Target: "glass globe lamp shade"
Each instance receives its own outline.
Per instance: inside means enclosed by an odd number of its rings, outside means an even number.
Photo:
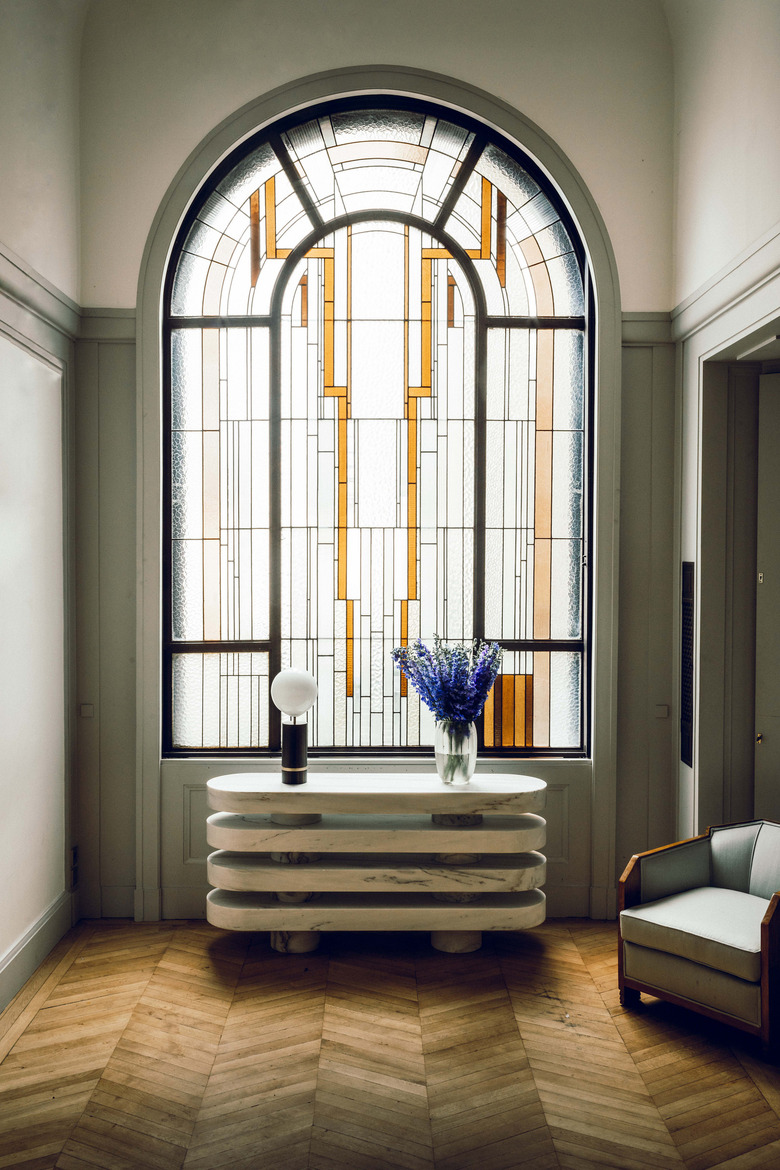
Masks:
[[[308,672],[290,668],[283,670],[276,675],[271,685],[271,698],[278,709],[291,718],[296,719],[310,709],[317,697],[318,690],[316,679]]]

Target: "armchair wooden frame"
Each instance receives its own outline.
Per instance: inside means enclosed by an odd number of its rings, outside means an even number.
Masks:
[[[628,1009],[639,1006],[641,992],[663,999],[755,1036],[760,1040],[765,1054],[774,1060],[777,1056],[780,1036],[780,913],[776,913],[780,900],[780,890],[772,895],[761,925],[761,974],[760,978],[761,1024],[756,1026],[704,1005],[699,1005],[674,994],[626,976],[624,969],[624,955],[623,940],[618,916],[618,975],[620,1004]],[[641,903],[641,862],[643,858],[673,850],[697,841],[710,839],[714,828],[729,828],[725,826],[710,826],[703,834],[635,855],[631,858],[619,881],[618,912]]]

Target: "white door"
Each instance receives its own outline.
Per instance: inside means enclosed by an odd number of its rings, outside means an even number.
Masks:
[[[754,816],[780,821],[780,373],[760,377],[759,408],[758,484],[756,604],[756,692],[755,701],[756,723]]]

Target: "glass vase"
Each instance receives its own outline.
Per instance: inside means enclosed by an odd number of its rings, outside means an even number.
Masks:
[[[437,772],[442,781],[447,784],[467,784],[475,771],[477,752],[477,732],[475,724],[443,720],[436,723],[435,731],[434,748]]]

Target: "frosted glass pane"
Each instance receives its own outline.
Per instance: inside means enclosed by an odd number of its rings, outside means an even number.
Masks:
[[[575,748],[580,746],[581,670],[581,656],[577,653],[564,653],[550,654],[550,746],[560,748]]]
[[[579,316],[584,314],[584,300],[581,276],[576,259],[572,253],[549,260],[547,266],[553,290],[553,296],[556,315],[569,316]]]
[[[559,220],[536,233],[536,241],[545,260],[568,253],[572,253],[572,243],[569,234]]]
[[[553,437],[553,488],[552,511],[552,537],[580,537],[582,528],[582,494],[583,490],[582,433],[578,431],[555,433]]]
[[[172,663],[173,683],[173,747],[178,748],[242,748],[267,747],[269,742],[269,662],[267,654],[254,652],[222,654],[174,654]]]
[[[184,316],[195,316],[203,314],[204,291],[211,263],[207,259],[187,253],[183,253],[178,263],[171,298],[171,311],[173,315]]]
[[[172,547],[172,562],[173,585],[172,608],[172,630],[174,640],[203,640],[203,547],[200,541],[174,540]]]
[[[424,115],[412,112],[377,110],[365,110],[332,115],[330,119],[337,144],[361,140],[384,139],[416,144],[420,142],[424,119]]]
[[[369,231],[354,229],[352,235],[352,260],[351,287],[353,320],[403,320],[405,315],[404,264],[405,245],[403,229],[399,230],[398,225],[382,224]]]
[[[358,523],[363,527],[375,526],[393,528],[398,520],[397,501],[398,470],[395,456],[396,448],[396,425],[395,421],[375,420],[364,420],[359,423],[359,451]]]
[[[411,211],[414,197],[419,189],[421,177],[415,170],[386,166],[363,166],[337,172],[336,181],[338,189],[344,201],[345,210],[349,212],[374,207],[381,209],[388,207],[397,210]]]
[[[584,376],[584,334],[580,332],[556,330],[554,356],[554,382],[555,388],[553,410],[554,427],[559,430],[581,430],[583,426]]]
[[[178,329],[171,332],[171,425],[174,430],[191,429],[198,429],[203,425],[202,402],[202,334],[200,330],[192,329]]]
[[[506,195],[509,202],[519,208],[539,194],[539,187],[523,168],[498,147],[488,143],[478,162],[476,170]]]
[[[187,538],[200,539],[203,535],[203,496],[202,492],[203,442],[201,432],[174,432],[171,437],[172,479],[172,534],[175,539]]]
[[[319,121],[315,119],[290,129],[282,135],[283,141],[289,152],[299,159],[308,158],[312,153],[324,150],[325,145]]]
[[[402,322],[355,322],[352,327],[352,418],[403,418],[404,409],[404,327]]]
[[[544,194],[540,193],[529,202],[522,206],[521,215],[530,228],[531,232],[535,233],[558,220],[558,213]]]
[[[173,655],[172,669],[173,709],[174,713],[173,726],[173,742],[175,747],[204,747],[203,728],[203,656],[194,654],[180,655]]]
[[[233,225],[238,210],[238,206],[235,201],[231,201],[223,196],[218,189],[208,196],[200,208],[198,214],[198,218],[211,226],[221,233],[230,231],[234,238],[238,238],[240,232],[236,235]]]
[[[203,257],[209,260],[213,258],[220,244],[224,238],[223,234],[215,227],[200,220],[196,220],[189,232],[184,245],[184,252]]]
[[[582,636],[581,610],[581,546],[580,541],[552,540],[550,637],[555,639],[578,638]]]
[[[269,144],[263,143],[238,163],[218,186],[218,191],[235,206],[240,206],[272,176],[281,172],[282,167]]]

